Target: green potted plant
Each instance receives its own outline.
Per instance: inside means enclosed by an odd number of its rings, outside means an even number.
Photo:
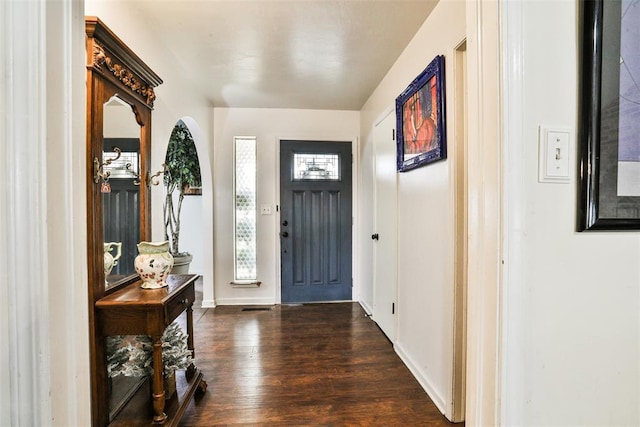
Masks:
[[[189,264],[193,256],[187,252],[181,252],[179,247],[180,229],[180,219],[183,200],[186,192],[191,188],[201,187],[201,175],[196,147],[192,136],[184,122],[178,121],[171,134],[165,158],[163,178],[165,190],[164,211],[165,239],[170,242],[170,252],[174,258],[173,274],[188,273]],[[174,196],[177,192],[177,201]]]

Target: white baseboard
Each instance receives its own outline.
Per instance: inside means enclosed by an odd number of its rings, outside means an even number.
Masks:
[[[368,316],[372,316],[373,311],[372,309],[366,302],[362,301],[358,301]]]
[[[255,298],[249,297],[247,298],[217,298],[216,302],[218,306],[223,305],[272,305],[277,304],[273,298]]]
[[[201,306],[201,308],[215,308],[216,306],[215,300],[203,300]]]
[[[410,356],[405,352],[401,345],[396,343],[393,348],[404,363],[440,411],[448,420],[452,420],[452,415],[448,409],[451,405],[447,405],[446,401],[440,393],[438,393],[427,375],[422,372],[412,360]]]

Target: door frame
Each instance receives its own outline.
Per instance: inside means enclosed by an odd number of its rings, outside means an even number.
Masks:
[[[353,280],[352,297],[352,301],[359,301],[360,289],[357,267],[358,263],[359,243],[357,238],[359,231],[359,212],[358,208],[359,202],[359,171],[360,153],[359,138],[354,136],[346,137],[324,137],[320,136],[288,137],[280,136],[276,137],[275,152],[275,172],[276,170],[275,189],[276,211],[274,217],[276,222],[274,225],[274,232],[279,234],[280,226],[280,163],[280,145],[282,140],[290,140],[313,143],[314,142],[350,142],[353,162],[352,167],[352,215],[353,219],[352,226],[352,274]],[[277,255],[277,260],[275,270],[275,300],[276,304],[282,304],[281,261],[281,251],[280,238],[275,238],[275,245],[274,250]]]
[[[454,117],[455,136],[452,146],[454,154],[452,161],[452,173],[454,209],[454,266],[453,337],[454,342],[453,355],[452,401],[451,416],[451,422],[461,422],[465,420],[466,410],[467,319],[468,260],[469,256],[468,233],[469,229],[468,156],[468,114],[467,81],[468,76],[467,61],[467,38],[465,37],[455,48],[451,55],[454,59],[453,67],[454,81],[455,112]]]

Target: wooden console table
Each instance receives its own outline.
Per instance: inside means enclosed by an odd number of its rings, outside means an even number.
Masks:
[[[167,280],[168,286],[160,289],[150,290],[139,288],[142,282],[138,281],[100,299],[96,303],[96,318],[97,328],[102,338],[114,335],[149,335],[153,342],[153,364],[154,372],[151,399],[142,386],[137,395],[132,397],[129,404],[112,420],[110,425],[150,425],[153,419],[153,424],[177,425],[187,406],[197,391],[203,393],[207,388],[201,372],[193,365],[178,379],[177,396],[171,399],[165,409],[165,395],[163,381],[162,346],[161,338],[165,328],[186,310],[186,319],[189,349],[193,350],[193,321],[192,306],[195,299],[195,283],[198,275],[186,275],[170,275]],[[152,419],[148,416],[151,405],[153,409]]]

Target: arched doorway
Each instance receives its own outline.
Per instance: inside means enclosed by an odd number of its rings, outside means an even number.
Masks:
[[[213,187],[210,150],[208,141],[197,122],[189,116],[184,116],[176,122],[183,123],[189,131],[196,148],[200,169],[201,187],[184,198],[183,215],[181,223],[181,247],[192,253],[193,259],[190,269],[191,273],[203,275],[203,286],[202,307],[215,307],[214,292],[213,221]]]

